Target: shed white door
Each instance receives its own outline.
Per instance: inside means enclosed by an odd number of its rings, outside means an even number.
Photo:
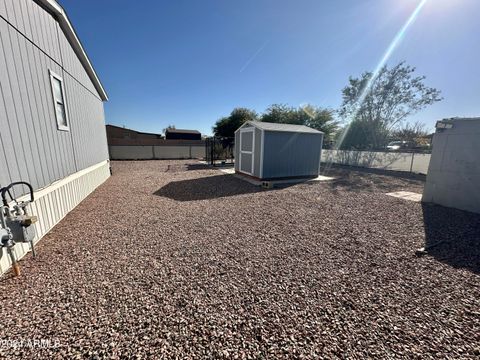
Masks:
[[[250,128],[244,128],[240,129],[240,149],[239,168],[241,172],[253,175],[254,167],[254,152],[255,148],[254,127]]]

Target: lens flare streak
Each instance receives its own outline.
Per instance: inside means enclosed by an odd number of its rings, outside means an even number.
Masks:
[[[385,65],[405,36],[408,29],[415,21],[422,9],[429,0],[422,0],[417,6],[404,25],[396,35],[379,62],[362,92],[357,100],[355,108],[342,134],[336,144],[335,148],[339,150],[350,128],[351,123],[355,119],[357,114],[371,89],[381,70]]]

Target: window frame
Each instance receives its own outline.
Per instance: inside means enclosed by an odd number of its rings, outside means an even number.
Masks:
[[[54,108],[54,112],[57,124],[57,129],[61,131],[70,131],[70,123],[68,115],[66,100],[66,95],[65,91],[63,78],[50,69],[49,68],[50,83],[51,89]],[[66,125],[62,124],[58,116],[57,108],[57,104],[63,105],[65,119]],[[62,99],[60,99],[64,102],[59,101],[56,97],[54,87],[54,81],[56,80],[60,83]]]

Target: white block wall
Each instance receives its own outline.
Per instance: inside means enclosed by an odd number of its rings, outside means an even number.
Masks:
[[[131,146],[109,146],[110,159],[114,160],[143,160],[154,159],[153,146],[146,146],[135,145]]]
[[[140,160],[163,159],[178,159],[205,158],[205,145],[181,145],[163,146],[141,145],[131,145],[127,146],[113,145],[109,146],[110,158],[113,160]]]
[[[322,150],[322,162],[346,165],[387,170],[410,172],[422,174],[427,174],[431,155],[427,154],[402,153],[396,152],[379,152],[357,151],[335,150]]]
[[[457,209],[480,213],[480,118],[464,119],[457,118],[443,121],[451,124],[452,128],[438,129],[433,138],[433,151],[423,196],[423,201]]]

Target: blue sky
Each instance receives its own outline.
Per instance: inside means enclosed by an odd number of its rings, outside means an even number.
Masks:
[[[260,112],[273,103],[284,103],[296,106],[306,103],[334,108],[341,104],[341,90],[347,83],[349,75],[358,76],[364,71],[374,69],[393,39],[420,1],[416,0],[187,0],[135,0],[60,0],[70,17],[110,97],[110,101],[105,104],[107,123],[125,126],[143,131],[159,132],[170,123],[179,128],[193,128],[209,135],[215,121],[239,106],[252,108]],[[480,75],[480,23],[478,19],[480,0],[429,0],[388,62],[391,66],[402,60],[417,68],[418,73],[427,77],[426,83],[441,90],[445,99],[412,118],[423,122],[431,129],[436,120],[447,117],[479,115]]]

